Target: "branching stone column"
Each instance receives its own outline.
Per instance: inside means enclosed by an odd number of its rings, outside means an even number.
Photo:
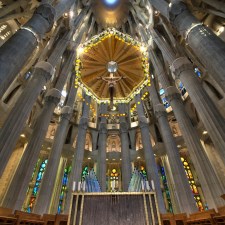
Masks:
[[[128,124],[125,116],[120,116],[120,132],[121,146],[122,164],[122,188],[124,192],[128,191],[129,184],[131,179],[131,166],[130,151],[129,147],[128,130]],[[125,114],[127,113],[127,109],[125,104],[119,104],[119,113],[121,114]]]
[[[171,71],[175,74],[176,78],[181,80],[188,92],[194,105],[196,108],[202,121],[208,132],[216,148],[217,152],[220,156],[225,166],[225,121],[217,109],[214,104],[205,91],[196,76],[193,70],[193,67],[190,61],[185,57],[180,57],[173,61],[171,67]]]
[[[155,42],[156,42],[163,55],[168,62],[172,73],[175,77],[175,79],[180,79],[186,88],[193,103],[198,112],[200,117],[212,140],[216,148],[218,154],[221,158],[225,164],[225,121],[219,112],[199,81],[194,71],[192,63],[185,57],[181,57],[177,58],[170,47],[165,42],[155,31],[151,31],[155,38]]]
[[[187,178],[180,156],[177,146],[172,133],[170,127],[167,117],[167,114],[163,105],[159,103],[158,95],[157,93],[153,82],[151,82],[151,86],[147,87],[150,94],[150,97],[152,101],[155,114],[158,121],[163,140],[166,150],[170,164],[176,191],[179,204],[181,212],[185,212],[189,214],[194,212],[197,211],[196,203]]]
[[[38,118],[35,124],[32,135],[29,141],[21,160],[16,172],[11,183],[4,200],[3,205],[5,207],[11,208],[15,209],[20,210],[23,204],[26,194],[27,189],[35,164],[40,153],[42,144],[48,128],[49,122],[52,116],[54,109],[60,100],[61,94],[58,89],[51,89],[47,94],[45,98],[45,103],[41,113]]]
[[[154,181],[155,189],[157,197],[160,213],[166,213],[165,205],[164,202],[162,192],[160,185],[160,181],[156,162],[150,139],[149,125],[148,124],[147,119],[145,116],[140,94],[139,94],[135,97],[137,108],[139,124],[141,131],[142,142],[144,150],[144,154],[146,165],[147,175],[149,183],[152,179]]]
[[[38,193],[38,196],[36,200],[36,204],[33,211],[34,213],[41,214],[48,213],[48,210],[50,205],[52,193],[53,193],[54,185],[57,173],[57,169],[59,164],[62,151],[65,141],[69,124],[69,121],[71,117],[73,112],[72,108],[75,97],[76,96],[77,88],[76,89],[72,86],[70,93],[68,98],[67,105],[63,107],[61,114],[61,119],[54,138],[54,142],[52,148],[48,161],[48,162],[42,182],[40,189]]]
[[[71,7],[75,0],[65,0],[60,2],[54,7],[49,4],[41,4],[35,11],[31,19],[22,27],[8,40],[0,48],[0,99],[6,90],[18,74],[33,52],[38,45],[39,42],[43,39],[45,34],[50,31],[54,23],[59,17],[63,15],[64,11],[62,10],[67,10]],[[86,14],[87,9],[83,9],[80,13],[75,20],[73,29],[77,26]],[[62,3],[64,5],[62,8]]]
[[[101,118],[99,126],[99,138],[98,144],[99,148],[98,151],[98,158],[97,163],[98,161],[97,170],[97,174],[101,189],[102,192],[106,192],[106,151],[107,133],[107,122],[106,117],[101,116],[101,114],[106,114],[108,105],[106,104],[101,103],[100,108],[100,116]]]
[[[53,25],[54,21],[55,13],[55,9],[51,5],[47,4],[41,4],[35,11],[31,19],[20,29],[0,48],[0,69],[1,67],[0,76],[0,98],[2,96],[10,84],[31,55],[34,50],[37,46],[39,41],[42,39],[46,32],[50,31]]]
[[[88,126],[88,120],[90,107],[91,97],[86,95],[85,97],[85,101],[83,104],[83,109],[82,116],[79,123],[78,128],[78,132],[76,146],[75,154],[74,159],[72,163],[72,169],[70,177],[68,186],[68,190],[66,199],[66,203],[64,211],[64,213],[69,213],[70,201],[72,197],[72,191],[77,191],[78,189],[78,183],[81,180],[82,166],[84,156],[84,152],[86,137],[85,139]],[[74,181],[75,183],[75,190],[72,190],[73,184]]]
[[[183,1],[177,0],[172,0],[170,6],[166,1],[162,0],[149,0],[151,4],[165,16],[171,23],[180,34],[185,38],[186,42],[192,49],[195,54],[201,61],[207,69],[212,77],[217,81],[218,85],[225,91],[225,64],[223,63],[225,60],[225,53],[224,55],[225,47],[225,43],[208,28],[195,18],[188,9],[186,5]]]
[[[1,176],[9,159],[18,139],[21,132],[24,126],[26,120],[29,114],[32,109],[32,107],[45,83],[50,79],[54,72],[52,65],[47,62],[42,61],[36,64],[35,69],[33,75],[31,79],[18,100],[13,108],[9,114],[0,132],[0,176]]]
[[[63,38],[59,42],[55,49],[54,49],[47,62],[42,61],[37,63],[31,79],[26,86],[23,92],[20,96],[18,100],[9,114],[0,132],[0,177],[3,172],[11,154],[15,146],[21,132],[36,100],[41,90],[44,85],[50,78],[54,72],[54,68],[57,64],[61,56],[67,47],[68,41]],[[64,73],[68,70],[69,65],[72,66],[73,60],[76,54],[71,54],[69,60],[68,58],[67,67],[64,67]],[[59,83],[60,88],[56,87],[57,89],[63,89],[61,80],[66,77],[62,72],[60,77],[59,75],[58,85]],[[65,34],[65,36],[71,35],[70,31],[69,34]]]
[[[182,101],[180,95],[175,87],[170,86],[169,80],[167,75],[164,69],[162,64],[153,51],[150,51],[150,57],[157,74],[158,74],[158,79],[161,84],[165,90],[167,98],[171,105],[173,109],[174,114],[176,118],[182,133],[185,142],[196,170],[207,202],[210,208],[216,208],[216,206],[220,206],[224,203],[220,196],[223,192],[224,188],[222,187],[221,183],[218,178],[200,142],[200,139],[196,130],[193,126],[191,121],[185,109]]]

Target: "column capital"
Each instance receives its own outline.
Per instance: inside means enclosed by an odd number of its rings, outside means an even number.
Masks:
[[[165,95],[169,102],[170,102],[174,99],[178,99],[182,98],[180,96],[180,94],[175,86],[170,86],[166,88],[165,91]]]
[[[99,127],[99,133],[103,134],[107,134],[107,130],[106,123],[104,122],[100,122]]]
[[[88,124],[88,118],[86,117],[82,117],[81,116],[80,121],[78,125],[78,130],[81,129],[87,130]]]
[[[147,127],[149,127],[149,125],[146,117],[144,116],[140,116],[138,117],[139,119],[139,124],[140,128]]]
[[[171,3],[170,7],[168,9],[168,13],[170,22],[173,23],[174,23],[175,19],[182,13],[186,10],[187,10],[187,7],[185,3],[180,1],[178,2]]]
[[[66,105],[66,106],[63,107],[61,111],[61,118],[66,118],[64,119],[70,120],[71,116],[73,112],[73,110],[71,106]]]
[[[123,121],[121,122],[120,123],[120,133],[128,133],[128,126],[126,122],[127,121]]]
[[[46,82],[52,77],[55,71],[55,70],[52,65],[48,62],[43,61],[39,61],[35,66],[35,69],[38,69],[43,70],[47,73],[40,73],[40,75],[44,76],[46,80]]]
[[[59,102],[61,97],[61,93],[58,89],[54,88],[53,88],[48,91],[47,92],[45,96],[45,101],[48,102],[53,102],[56,106]]]
[[[47,32],[50,31],[54,23],[56,13],[55,8],[51,5],[47,3],[43,3],[45,4],[41,4],[35,11],[34,14],[37,14],[44,18],[44,19],[48,21],[49,25],[49,30],[48,28]]]
[[[163,116],[164,117],[168,116],[167,115],[165,108],[163,105],[164,104],[157,104],[156,106],[155,104],[154,110],[156,118],[158,119]]]
[[[172,63],[170,67],[171,71],[175,76],[176,79],[180,79],[180,74],[184,71],[189,70],[193,70],[193,66],[191,62],[189,61],[187,57],[180,57],[176,59],[172,62]]]

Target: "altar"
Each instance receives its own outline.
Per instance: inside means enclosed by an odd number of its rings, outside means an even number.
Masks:
[[[160,216],[157,203],[155,192],[103,192],[95,193],[75,192],[72,197],[69,216],[68,225],[161,225]]]

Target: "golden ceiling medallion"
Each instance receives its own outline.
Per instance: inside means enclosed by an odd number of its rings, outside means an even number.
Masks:
[[[114,103],[129,102],[145,85],[150,85],[148,56],[147,51],[147,47],[142,43],[135,40],[130,36],[122,33],[113,28],[108,28],[108,29],[81,45],[77,50],[76,68],[75,66],[76,74],[75,87],[80,87],[84,89],[86,93],[92,96],[99,104],[101,102],[110,103],[110,94],[109,87],[113,86],[114,90],[113,93]]]

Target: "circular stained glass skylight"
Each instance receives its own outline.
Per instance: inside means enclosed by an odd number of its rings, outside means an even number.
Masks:
[[[110,5],[108,6],[112,6],[118,3],[119,0],[104,0],[105,4]]]

